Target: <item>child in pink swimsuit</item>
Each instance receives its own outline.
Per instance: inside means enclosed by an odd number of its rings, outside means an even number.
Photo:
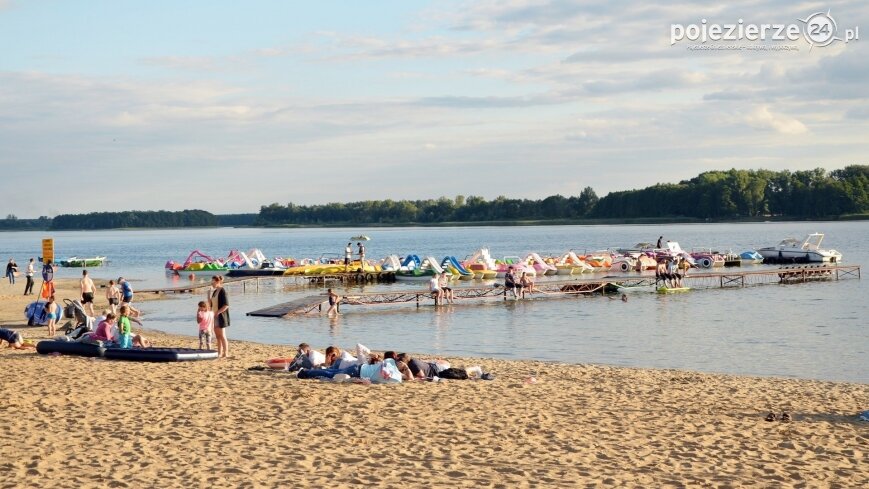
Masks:
[[[199,328],[199,349],[203,349],[203,345],[205,345],[207,349],[211,350],[211,343],[214,325],[214,313],[208,309],[206,301],[200,301],[198,304],[197,321]]]

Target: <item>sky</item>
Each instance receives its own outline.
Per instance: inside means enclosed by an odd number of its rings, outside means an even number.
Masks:
[[[576,195],[589,185],[599,194],[688,179],[708,170],[745,169],[796,170],[866,164],[869,138],[869,3],[860,0],[816,2],[785,1],[685,2],[516,0],[496,1],[256,1],[0,0],[0,216],[13,214],[21,218],[102,211],[203,209],[216,213],[247,213],[273,203],[318,204],[376,199],[424,199],[458,195],[540,199],[553,194]],[[811,14],[830,12],[841,40],[811,44],[803,34],[797,41],[751,40],[692,42],[689,38],[672,42],[673,25],[796,24],[807,30]],[[847,31],[856,27],[866,39],[843,41]]]

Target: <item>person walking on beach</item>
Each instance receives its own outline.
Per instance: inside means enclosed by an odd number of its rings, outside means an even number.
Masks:
[[[117,314],[117,307],[120,303],[121,293],[114,281],[115,280],[110,280],[107,287],[106,292],[106,297],[112,314]]]
[[[95,317],[93,305],[95,289],[94,282],[88,275],[87,270],[82,270],[82,279],[80,280],[81,298],[82,304],[90,317]]]
[[[344,253],[344,266],[345,272],[349,271],[349,268],[352,257],[352,243],[348,242],[345,248]]]
[[[228,340],[226,336],[226,329],[230,326],[229,303],[227,294],[223,286],[223,276],[213,276],[211,280],[212,289],[210,301],[212,310],[214,314],[215,334],[219,359],[228,357]]]
[[[204,301],[198,302],[197,320],[199,331],[199,349],[203,349],[203,346],[210,350],[211,349],[212,337],[214,330],[214,312],[208,309],[208,304]]]
[[[334,315],[336,316],[340,314],[337,309],[339,303],[341,299],[331,288],[327,289],[328,295],[329,308],[327,312],[327,317],[331,317]]]
[[[365,249],[364,245],[360,242],[357,242],[359,258],[360,260],[360,265],[361,271],[365,272],[365,265],[364,261],[365,257]]]
[[[6,275],[8,279],[10,284],[15,284],[15,275],[18,271],[18,269],[14,259],[10,258],[6,268]]]
[[[658,241],[657,239],[656,249],[661,249],[663,242],[663,236],[659,236]]]
[[[34,283],[33,276],[35,271],[34,266],[34,259],[30,258],[26,271],[26,284],[24,292],[24,295],[32,295],[32,291]]]

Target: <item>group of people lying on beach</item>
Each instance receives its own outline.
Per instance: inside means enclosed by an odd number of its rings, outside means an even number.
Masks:
[[[286,368],[290,371],[298,371],[297,378],[304,379],[358,380],[364,382],[369,381],[375,383],[399,383],[403,381],[422,380],[457,379],[479,378],[485,380],[493,380],[494,376],[488,373],[483,373],[480,367],[472,367],[468,369],[451,367],[446,360],[424,360],[411,357],[408,353],[397,353],[393,351],[386,351],[382,354],[372,353],[365,345],[358,344],[356,348],[356,356],[335,346],[329,346],[324,353],[313,349],[306,343],[300,343],[294,360]]]

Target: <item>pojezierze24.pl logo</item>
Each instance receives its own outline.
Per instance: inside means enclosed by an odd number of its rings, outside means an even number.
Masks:
[[[762,24],[745,23],[741,18],[735,23],[726,24],[708,23],[707,19],[701,19],[700,24],[670,24],[670,46],[685,40],[695,43],[701,43],[725,41],[783,41],[795,42],[803,38],[809,44],[810,48],[827,46],[837,41],[846,43],[859,40],[859,26],[843,29],[840,37],[837,23],[829,10],[825,12],[816,12],[803,19],[798,19],[799,23],[783,24],[784,23]]]

